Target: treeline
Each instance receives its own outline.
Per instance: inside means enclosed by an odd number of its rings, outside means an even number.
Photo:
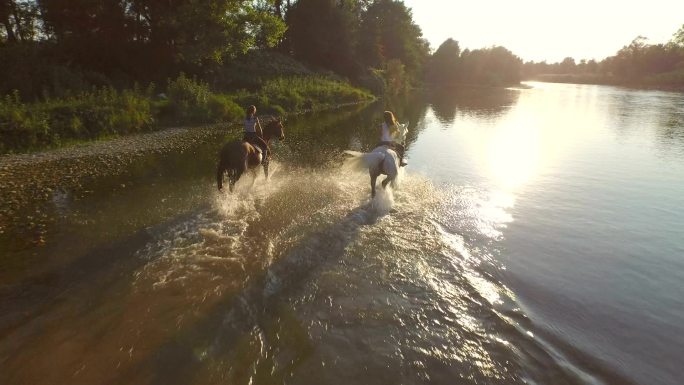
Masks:
[[[447,39],[433,54],[426,67],[426,80],[430,83],[442,85],[469,84],[492,85],[505,85],[518,84],[521,79],[522,60],[504,47],[496,46],[487,48],[461,51],[459,43],[452,39]]]
[[[457,42],[449,39],[433,53],[404,2],[394,0],[0,0],[0,152],[38,148],[76,140],[143,130],[171,124],[189,124],[223,121],[239,117],[245,104],[256,104],[261,112],[286,113],[342,103],[373,99],[372,94],[401,93],[426,81],[437,84],[474,83],[495,85],[518,83],[522,61],[503,47],[461,51]]]
[[[639,36],[612,56],[600,61],[583,59],[577,62],[569,56],[560,62],[551,64],[544,62],[525,62],[522,68],[523,77],[527,79],[562,82],[609,84],[645,87],[684,88],[684,24],[673,36],[669,43],[659,44],[649,44],[644,36]]]
[[[134,83],[145,84],[152,82],[164,84],[182,72],[206,81],[221,91],[247,86],[257,87],[265,78],[282,75],[281,71],[255,72],[249,68],[241,76],[259,79],[237,79],[236,68],[248,66],[250,60],[244,56],[251,51],[272,49],[305,64],[315,72],[329,71],[380,93],[389,84],[415,84],[421,80],[423,65],[429,56],[429,46],[403,2],[388,0],[303,0],[293,1],[271,0],[177,0],[169,1],[147,0],[0,0],[0,59],[3,69],[0,79],[0,95],[18,90],[22,98],[35,99],[46,95],[61,96],[67,91],[86,90],[94,86],[132,87]]]

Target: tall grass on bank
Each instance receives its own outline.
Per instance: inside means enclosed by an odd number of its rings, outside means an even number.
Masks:
[[[343,81],[320,76],[311,76],[278,78],[266,81],[259,91],[253,92],[243,90],[228,94],[218,94],[211,91],[208,84],[182,75],[168,82],[165,95],[155,97],[153,84],[144,92],[137,89],[120,91],[108,87],[58,99],[48,99],[32,103],[23,103],[17,92],[0,99],[0,153],[18,152],[57,146],[76,140],[86,140],[144,131],[162,126],[200,124],[236,121],[242,119],[246,105],[256,105],[260,113],[270,113],[283,115],[344,104],[373,100],[374,96]]]
[[[236,104],[229,98],[224,95],[215,94],[211,92],[207,83],[189,78],[182,73],[176,80],[169,80],[167,87],[168,102],[160,105],[158,116],[163,124],[198,124],[218,122],[232,120],[243,115],[242,108]]]
[[[210,123],[239,120],[244,114],[245,106],[256,105],[260,113],[270,113],[283,115],[343,104],[361,102],[374,99],[373,95],[341,81],[319,76],[285,77],[266,81],[258,91],[239,90],[229,94],[219,94],[211,92],[208,84],[181,74],[177,79],[170,81],[167,88],[168,100],[159,104],[159,120],[165,124],[189,124]]]
[[[72,140],[93,139],[100,137],[144,131],[152,127],[154,120],[152,115],[150,99],[138,90],[130,90],[118,91],[112,88],[104,88],[59,99],[50,99],[33,103],[23,103],[16,92],[0,99],[0,153],[19,151],[56,146]]]
[[[245,91],[239,92],[234,95],[234,101],[243,106],[254,104],[266,112],[281,114],[296,113],[311,110],[320,109],[343,104],[363,102],[375,99],[373,95],[366,91],[356,88],[345,82],[320,76],[309,76],[305,77],[294,77],[280,78],[266,81],[260,91],[256,93],[249,93]]]

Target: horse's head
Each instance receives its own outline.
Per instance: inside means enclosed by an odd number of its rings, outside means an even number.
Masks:
[[[263,131],[265,141],[271,138],[277,138],[280,140],[285,140],[284,129],[282,122],[282,118],[278,118],[271,121],[267,124]]]

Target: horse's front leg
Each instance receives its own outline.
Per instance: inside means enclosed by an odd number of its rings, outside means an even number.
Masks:
[[[372,197],[374,198],[376,194],[376,183],[377,177],[378,175],[371,172],[370,175],[371,181],[370,179],[371,185],[371,189]]]
[[[250,169],[250,173],[252,177],[252,180],[251,187],[252,189],[254,185],[257,178],[257,167],[253,167],[255,168]]]
[[[236,170],[231,170],[228,171],[228,173],[229,191],[232,193],[235,187],[235,185],[239,177]]]
[[[225,170],[225,167],[221,161],[217,167],[216,175],[217,187],[219,191],[222,191],[223,185],[223,178]]]

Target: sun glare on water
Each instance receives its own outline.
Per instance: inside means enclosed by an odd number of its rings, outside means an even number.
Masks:
[[[489,174],[498,186],[503,189],[509,191],[518,189],[535,175],[538,171],[541,160],[541,136],[537,127],[528,119],[524,117],[515,119],[504,125],[496,132],[489,142],[487,152]]]

